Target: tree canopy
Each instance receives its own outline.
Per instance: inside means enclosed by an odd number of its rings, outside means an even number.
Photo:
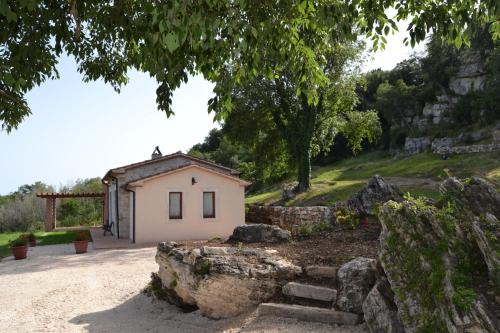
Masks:
[[[0,0],[0,119],[3,128],[10,132],[31,112],[24,97],[25,93],[47,80],[58,76],[56,66],[60,56],[66,54],[74,57],[85,81],[102,79],[118,90],[127,82],[127,71],[132,68],[148,73],[158,81],[157,100],[158,108],[171,115],[172,92],[191,75],[201,73],[206,79],[215,83],[215,97],[208,103],[211,110],[221,110],[219,105],[224,103],[226,111],[231,109],[231,88],[235,85],[261,75],[271,78],[281,75],[284,63],[288,62],[288,69],[299,74],[295,87],[306,95],[311,106],[318,103],[318,88],[329,85],[329,79],[322,70],[322,58],[315,55],[319,45],[326,40],[355,40],[357,35],[364,34],[371,38],[376,48],[385,46],[385,36],[395,29],[399,20],[409,19],[407,43],[412,45],[423,40],[431,32],[447,38],[458,46],[469,43],[473,22],[487,24],[495,39],[499,38],[498,2],[494,0],[471,1],[467,0],[446,1],[440,0],[350,0],[321,0],[259,1],[257,5],[247,0],[148,1],[130,0],[101,1],[95,0],[42,1],[32,0]],[[224,77],[228,63],[234,68],[230,80]],[[388,17],[385,11],[390,8],[396,9],[394,17]],[[227,112],[217,113],[217,119],[226,118]]]

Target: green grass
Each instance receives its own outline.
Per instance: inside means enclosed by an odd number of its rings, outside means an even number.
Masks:
[[[286,203],[286,205],[328,205],[349,198],[359,190],[369,178],[376,174],[386,177],[394,177],[414,179],[426,179],[438,182],[450,176],[455,176],[461,178],[477,175],[485,178],[497,185],[500,185],[500,152],[460,155],[451,156],[448,160],[442,160],[437,154],[425,153],[395,159],[384,152],[370,152],[327,166],[314,169],[312,173],[311,188],[308,192],[299,194],[296,198]],[[248,196],[246,200],[246,204],[270,204],[280,199],[280,184],[276,184],[259,193]],[[435,198],[439,195],[437,190],[428,186],[417,186],[409,184],[405,186],[400,186],[401,191],[411,193],[415,196],[424,196]]]
[[[36,232],[35,234],[37,241],[37,246],[51,245],[60,244],[65,244],[73,242],[75,234],[75,230],[70,231],[43,232]],[[18,238],[24,232],[13,232],[11,233],[0,233],[0,259],[10,255],[9,241]],[[88,238],[91,239],[90,233],[88,230],[84,230],[88,233]]]

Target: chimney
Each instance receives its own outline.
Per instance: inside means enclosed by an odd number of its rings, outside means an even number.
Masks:
[[[156,146],[154,151],[153,152],[151,156],[151,159],[154,159],[152,160],[162,157],[162,155],[161,151],[160,151],[158,146]]]

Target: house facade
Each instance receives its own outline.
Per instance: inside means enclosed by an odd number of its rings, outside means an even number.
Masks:
[[[244,192],[249,183],[239,178],[239,173],[235,170],[178,152],[170,155],[162,156],[157,147],[150,160],[110,169],[103,178],[105,201],[103,218],[105,224],[111,224],[115,237],[126,238],[136,243],[156,242],[170,240],[198,240],[229,236],[235,227],[244,223]]]

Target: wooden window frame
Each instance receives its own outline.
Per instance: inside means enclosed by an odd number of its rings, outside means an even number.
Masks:
[[[215,201],[216,195],[215,191],[204,191],[203,194],[203,216],[204,219],[212,219],[216,218],[216,205]],[[212,210],[213,214],[209,215],[205,215],[204,208],[204,198],[205,194],[207,194],[210,193],[212,194]]]
[[[169,219],[172,220],[179,220],[183,218],[183,193],[179,191],[173,191],[169,192]],[[170,206],[171,198],[171,194],[179,194],[180,196],[180,215],[178,216],[173,216],[171,215]]]

